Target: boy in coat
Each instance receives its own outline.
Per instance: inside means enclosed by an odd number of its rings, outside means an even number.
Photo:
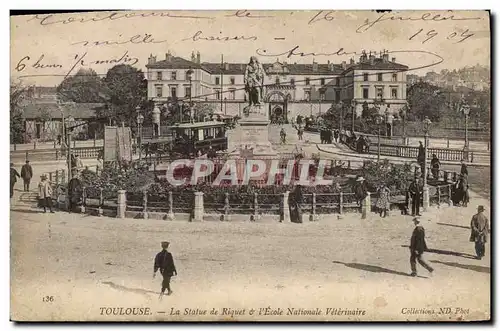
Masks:
[[[170,286],[170,281],[172,276],[177,276],[177,272],[175,266],[172,255],[171,253],[167,251],[169,244],[170,243],[165,241],[161,243],[162,251],[157,254],[154,261],[154,269],[153,278],[155,278],[156,273],[159,269],[163,277],[162,286],[160,296],[160,300],[164,294],[166,288],[168,290],[167,295],[171,295],[172,293]]]
[[[416,277],[417,275],[416,265],[416,261],[431,273],[435,270],[422,259],[423,252],[427,250],[427,246],[425,240],[425,231],[423,226],[419,225],[420,221],[418,218],[414,218],[413,221],[415,225],[415,228],[412,234],[410,246],[411,254],[410,258],[411,272],[412,270],[411,276]]]

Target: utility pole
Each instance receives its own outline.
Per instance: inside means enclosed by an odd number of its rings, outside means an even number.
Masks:
[[[221,56],[221,73],[220,77],[221,81],[220,101],[221,105],[221,114],[223,111],[223,90],[224,82],[223,84],[224,70],[224,66],[223,53]]]

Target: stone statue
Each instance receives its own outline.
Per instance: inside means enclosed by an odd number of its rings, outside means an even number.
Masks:
[[[256,106],[260,106],[262,100],[262,96],[264,83],[264,78],[265,72],[262,66],[256,57],[252,56],[245,70],[244,79],[245,89],[248,94],[249,106],[255,105]]]

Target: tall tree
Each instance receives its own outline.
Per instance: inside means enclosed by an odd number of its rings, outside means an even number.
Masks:
[[[64,101],[72,101],[78,103],[96,103],[104,101],[101,94],[101,80],[93,69],[85,69],[81,68],[75,75],[66,77],[57,88],[58,97]]]
[[[440,91],[439,87],[425,82],[419,82],[408,87],[407,98],[410,108],[407,115],[410,120],[418,120],[420,121],[427,117],[434,122],[438,122],[441,118],[441,116],[446,107],[446,98]]]
[[[104,115],[119,123],[123,122],[134,127],[136,120],[136,106],[143,108],[147,107],[147,82],[142,71],[132,66],[120,64],[109,69],[103,81],[104,93],[107,99],[107,108]]]
[[[27,87],[20,83],[11,83],[10,88],[10,142],[14,144],[21,143],[23,142],[24,125],[23,112],[23,106],[29,103],[30,101],[29,87]]]

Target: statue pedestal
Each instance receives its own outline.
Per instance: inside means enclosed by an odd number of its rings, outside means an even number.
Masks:
[[[246,114],[242,119],[238,121],[238,125],[229,137],[228,142],[230,152],[229,153],[229,157],[246,157],[250,156],[257,157],[276,157],[277,153],[273,148],[269,140],[269,126],[270,122],[267,117],[267,114],[261,110],[264,109],[268,109],[262,105],[260,106],[249,106],[245,107],[244,112]]]

